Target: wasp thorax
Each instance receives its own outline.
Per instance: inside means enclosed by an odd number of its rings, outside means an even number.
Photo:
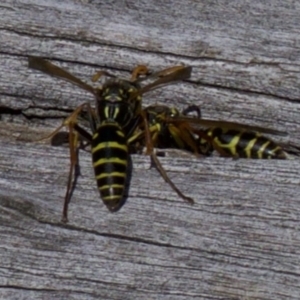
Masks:
[[[122,80],[114,80],[106,83],[101,90],[99,94],[98,101],[98,112],[100,121],[108,120],[117,122],[121,127],[127,126],[130,121],[136,116],[139,109],[141,105],[140,100],[140,96],[137,95],[137,89],[134,85],[129,82]]]
[[[132,82],[124,80],[116,79],[114,79],[109,81],[103,86],[99,95],[101,99],[101,100],[105,100],[113,102],[130,102],[135,101],[139,97],[133,95],[136,94],[138,90],[137,88]]]

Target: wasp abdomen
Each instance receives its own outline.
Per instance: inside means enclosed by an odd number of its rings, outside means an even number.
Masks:
[[[245,158],[270,159],[274,158],[279,159],[284,159],[288,157],[281,147],[268,138],[263,136],[257,132],[253,132],[234,130],[228,130],[220,128],[212,128],[207,130],[207,135],[212,137],[214,142],[217,146],[229,156]]]
[[[124,133],[121,128],[116,122],[102,124],[100,125],[93,136],[92,141],[92,155],[93,165],[97,182],[97,184],[102,200],[109,210],[113,212],[118,210],[122,206],[128,170],[129,158],[127,140]]]

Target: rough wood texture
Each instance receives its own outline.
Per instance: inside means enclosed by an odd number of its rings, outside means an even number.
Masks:
[[[289,132],[289,136],[279,141],[300,144],[300,101],[299,42],[300,4],[296,1],[197,1],[187,0],[159,1],[143,0],[135,1],[31,0],[15,1],[3,0],[0,7],[0,100],[2,121],[0,125],[0,211],[1,248],[0,299],[7,299],[199,299],[300,299],[300,236],[299,231],[300,199],[300,160],[272,161],[233,160],[213,157],[204,159],[182,157],[178,153],[160,160],[178,187],[197,201],[193,208],[180,200],[150,165],[149,157],[133,156],[133,171],[128,201],[117,214],[109,214],[100,200],[93,176],[90,153],[83,152],[80,157],[81,173],[70,207],[69,225],[62,225],[60,220],[69,164],[68,149],[51,147],[45,143],[27,142],[50,131],[73,109],[84,101],[93,100],[91,96],[78,88],[27,68],[27,55],[44,56],[87,81],[96,70],[106,69],[126,77],[136,64],[146,64],[155,71],[181,62],[193,66],[192,80],[160,89],[144,96],[144,103],[165,103],[182,107],[191,104],[201,105],[204,117],[242,122],[270,127]]]

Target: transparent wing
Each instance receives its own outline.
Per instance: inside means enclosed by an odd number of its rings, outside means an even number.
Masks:
[[[186,122],[190,125],[191,129],[198,130],[204,129],[202,128],[205,127],[207,128],[212,127],[219,127],[227,129],[241,130],[252,131],[269,134],[272,134],[282,136],[287,136],[287,132],[279,131],[274,129],[262,127],[243,124],[239,123],[223,121],[219,121],[206,119],[202,119],[190,117],[185,117],[182,116],[178,117],[167,117],[165,121],[171,123],[177,123]]]
[[[138,78],[135,82],[136,83],[140,83],[141,81],[158,78],[158,79],[151,83],[141,88],[138,92],[133,94],[132,97],[136,97],[137,95],[141,95],[151,90],[153,90],[159,87],[173,83],[177,81],[184,80],[190,78],[191,74],[192,68],[191,66],[175,66],[152,74],[146,77],[142,78]]]
[[[83,89],[95,95],[96,93],[96,89],[95,89],[91,86],[85,83],[78,78],[61,68],[55,65],[50,62],[43,59],[43,58],[32,56],[28,58],[28,67],[32,69],[38,70],[42,72],[51,76],[60,78],[78,86]]]

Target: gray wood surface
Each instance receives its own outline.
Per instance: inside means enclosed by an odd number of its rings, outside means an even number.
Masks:
[[[300,4],[296,1],[208,1],[176,0],[170,1],[140,0],[136,1],[30,0],[17,1],[3,0],[0,5],[0,229],[0,299],[173,299],[300,299],[300,235],[299,231],[300,197],[300,159],[277,161],[234,160],[215,157],[201,159],[175,152],[160,160],[180,190],[195,199],[195,206],[188,205],[177,196],[150,165],[149,156],[133,155],[133,173],[127,202],[118,213],[110,214],[100,200],[93,175],[90,153],[81,151],[80,156],[81,174],[70,205],[69,222],[66,226],[60,222],[69,166],[69,156],[67,147],[52,147],[46,142],[32,142],[50,132],[78,105],[85,101],[93,101],[92,96],[70,84],[26,68],[28,55],[43,56],[88,82],[95,71],[104,69],[126,77],[136,64],[146,64],[154,71],[180,63],[194,66],[190,81],[168,86],[145,95],[144,104],[160,103],[181,108],[189,104],[201,105],[204,118],[228,120],[274,128],[290,133],[286,138],[273,138],[281,142],[300,144],[300,59],[299,44]]]

